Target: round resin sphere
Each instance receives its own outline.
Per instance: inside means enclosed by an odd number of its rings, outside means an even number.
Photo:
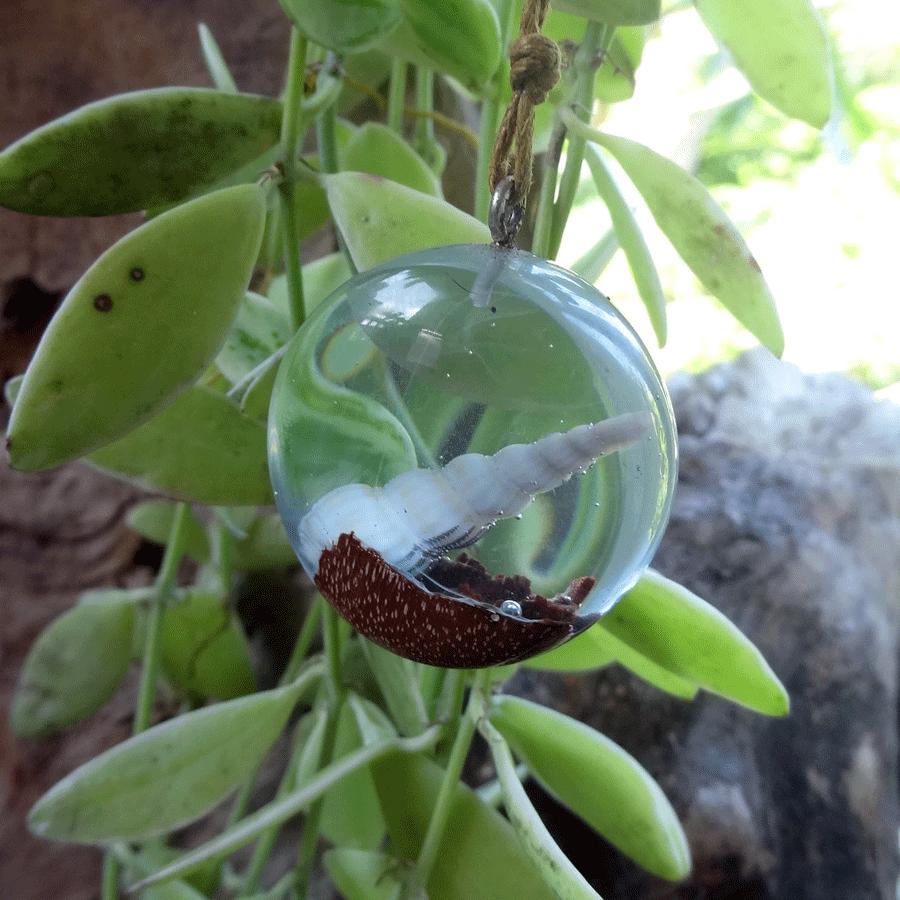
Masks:
[[[396,259],[353,277],[319,306],[296,335],[280,368],[271,400],[269,428],[270,468],[277,505],[300,561],[321,592],[360,633],[405,657],[438,666],[472,668],[518,661],[564,641],[600,618],[634,583],[649,563],[668,520],[677,467],[674,421],[666,390],[647,352],[629,325],[600,292],[573,274],[527,252],[487,245],[436,248]]]

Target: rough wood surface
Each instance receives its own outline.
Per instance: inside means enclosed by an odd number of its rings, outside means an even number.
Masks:
[[[139,493],[78,463],[35,476],[12,472],[4,458],[0,463],[0,867],[3,895],[20,900],[88,900],[98,895],[100,855],[97,851],[41,841],[31,836],[24,823],[28,809],[45,790],[82,762],[129,734],[134,689],[128,685],[101,711],[58,737],[25,741],[13,739],[7,726],[10,701],[27,649],[44,626],[74,602],[80,590],[103,585],[131,585],[150,574],[134,562],[139,540],[122,524],[123,515]],[[229,5],[214,0],[4,0],[0,5],[0,109],[0,148],[35,128],[90,101],[123,91],[177,84],[210,86],[198,47],[197,22],[207,22],[217,39],[241,89],[276,95],[280,90],[287,45],[287,23],[276,2],[261,0]],[[59,298],[105,248],[140,221],[136,215],[81,220],[32,217],[0,209],[0,376],[3,380],[22,372]],[[0,425],[4,425],[10,410],[0,405]]]
[[[4,45],[0,58],[0,147],[5,147],[31,130],[86,103],[126,91],[169,85],[213,86],[203,66],[197,35],[197,22],[206,22],[214,33],[241,89],[276,95],[280,90],[287,45],[287,22],[276,2],[259,0],[234,5],[210,0],[93,0],[87,3],[64,0],[5,0],[0,5],[0,34]],[[0,209],[0,286],[27,276],[46,292],[65,291],[101,252],[140,220],[137,216],[67,219],[28,216]]]

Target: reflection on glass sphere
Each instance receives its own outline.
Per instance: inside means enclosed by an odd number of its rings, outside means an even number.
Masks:
[[[597,620],[633,584],[650,562],[668,518],[676,475],[675,427],[667,393],[646,350],[624,319],[596,289],[560,267],[520,250],[477,245],[437,248],[396,259],[354,277],[325,301],[298,332],[281,366],[272,397],[269,428],[270,467],[277,505],[299,559],[324,595],[359,632],[402,655],[434,665],[469,668],[518,661],[562,642]]]

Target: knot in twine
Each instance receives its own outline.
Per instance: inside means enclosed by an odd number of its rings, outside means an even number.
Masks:
[[[534,107],[544,101],[559,79],[561,56],[558,45],[540,32],[549,6],[549,0],[524,0],[519,36],[510,46],[510,78],[513,94],[497,133],[490,165],[489,182],[492,193],[503,179],[512,176],[513,182],[508,199],[508,203],[523,204],[530,188],[532,176],[532,160],[531,151],[534,123]]]
[[[509,53],[511,63],[510,80],[513,92],[523,92],[534,107],[543,102],[559,80],[561,56],[558,44],[539,32],[518,37],[512,44]]]

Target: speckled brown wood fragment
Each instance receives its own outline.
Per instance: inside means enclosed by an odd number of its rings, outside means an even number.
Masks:
[[[575,579],[564,594],[550,600],[530,592],[530,582],[521,576],[492,576],[478,563],[463,554],[457,561],[439,560],[429,572],[430,577],[472,599],[472,603],[440,593],[429,592],[388,565],[378,552],[363,545],[353,534],[342,534],[332,547],[322,552],[314,582],[325,597],[355,629],[374,642],[412,661],[448,668],[480,668],[517,662],[553,647],[570,635],[578,608],[596,583],[589,577]],[[522,619],[499,613],[498,605],[506,599],[516,600],[522,606]]]

